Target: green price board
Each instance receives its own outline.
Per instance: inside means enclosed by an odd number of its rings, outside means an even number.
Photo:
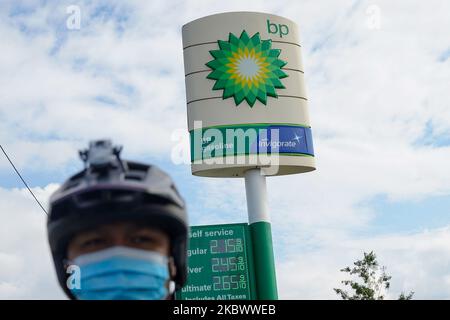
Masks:
[[[245,300],[256,299],[252,256],[252,247],[247,223],[241,224],[233,224],[198,226],[192,226],[189,235],[188,262],[188,279],[186,285],[175,293],[178,300]]]

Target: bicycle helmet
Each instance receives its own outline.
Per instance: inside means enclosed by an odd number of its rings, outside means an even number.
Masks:
[[[155,166],[120,159],[121,147],[113,147],[110,140],[100,140],[91,142],[88,150],[80,151],[80,156],[85,164],[85,169],[69,178],[50,198],[50,207],[47,225],[48,238],[59,282],[64,291],[70,298],[75,299],[66,285],[69,274],[66,273],[67,246],[72,237],[78,233],[101,225],[118,221],[134,221],[154,227],[163,231],[169,236],[171,245],[171,254],[177,271],[173,280],[177,289],[181,288],[186,281],[187,273],[187,244],[188,224],[185,204],[170,176]]]

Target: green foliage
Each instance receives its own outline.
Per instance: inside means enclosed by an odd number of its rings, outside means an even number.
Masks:
[[[351,292],[338,288],[334,288],[334,291],[344,300],[384,300],[384,294],[390,287],[391,276],[387,275],[385,266],[380,267],[377,260],[375,253],[372,251],[369,253],[364,252],[364,258],[361,260],[357,260],[352,268],[348,267],[341,269],[341,272],[347,273],[353,277],[359,278],[359,281],[349,280],[340,281],[346,286],[351,288]],[[399,300],[411,300],[414,292],[410,292],[407,296],[403,293],[399,296]]]
[[[407,295],[406,295],[402,292],[399,297],[398,300],[412,300],[412,298],[414,294],[414,292],[411,292]]]

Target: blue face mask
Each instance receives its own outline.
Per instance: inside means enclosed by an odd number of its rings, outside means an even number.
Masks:
[[[86,300],[157,300],[164,299],[168,293],[166,286],[167,279],[169,281],[168,262],[168,258],[156,252],[144,250],[118,246],[88,254],[81,255],[71,263],[80,267],[80,289],[71,289],[71,291],[77,299]]]

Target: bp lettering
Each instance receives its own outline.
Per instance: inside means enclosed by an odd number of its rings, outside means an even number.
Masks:
[[[267,29],[269,34],[278,34],[280,37],[281,38],[289,33],[289,29],[287,25],[283,24],[277,24],[270,22],[269,18],[267,21]]]

